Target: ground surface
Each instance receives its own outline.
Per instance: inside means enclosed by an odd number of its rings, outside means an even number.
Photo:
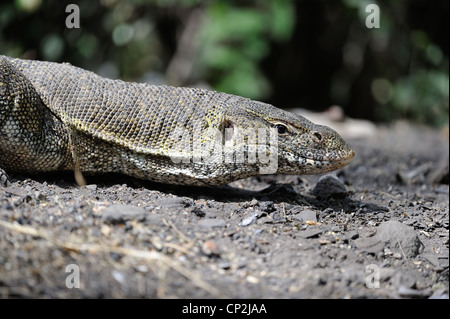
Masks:
[[[370,135],[360,138],[346,137],[357,153],[354,161],[347,167],[337,172],[338,179],[329,178],[318,182],[320,176],[267,176],[235,182],[232,187],[200,188],[164,186],[116,176],[88,179],[89,185],[83,188],[75,187],[72,174],[37,177],[12,175],[12,184],[0,188],[0,296],[4,298],[90,297],[205,298],[225,297],[244,298],[448,298],[449,278],[449,241],[448,132],[430,130],[400,123],[389,127],[378,127]],[[76,283],[78,269],[80,288],[67,288]]]

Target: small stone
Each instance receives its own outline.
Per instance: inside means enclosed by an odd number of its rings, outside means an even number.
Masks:
[[[134,268],[136,268],[136,270],[142,273],[147,273],[149,271],[149,267],[146,265],[138,265]]]
[[[208,240],[209,241],[205,241],[202,245],[202,253],[206,255],[207,256],[219,256],[220,254],[219,250],[215,242]]]
[[[304,238],[311,238],[315,237],[319,235],[325,231],[325,229],[318,227],[312,227],[314,228],[309,228],[303,231],[301,231],[297,234],[301,237]]]
[[[409,288],[404,286],[400,286],[398,290],[398,292],[399,296],[407,298],[422,298],[430,296],[432,293],[432,291],[428,289],[422,290],[418,290]]]
[[[107,237],[109,237],[111,232],[111,227],[104,224],[105,225],[102,225],[100,230],[103,235]]]
[[[256,212],[252,212],[251,214],[243,219],[241,223],[241,226],[246,227],[244,226],[249,226],[251,224],[255,222],[258,216],[258,213]]]
[[[421,251],[423,249],[423,245],[418,236],[412,227],[407,226],[397,221],[388,221],[382,223],[378,226],[377,231],[376,237],[385,243],[394,252],[404,254],[408,257],[414,257],[418,255]]]
[[[314,188],[311,192],[311,194],[318,198],[343,198],[347,195],[347,191],[345,185],[334,175],[326,175],[321,177],[318,182]]]
[[[204,228],[221,228],[226,226],[226,223],[224,219],[208,218],[204,218],[206,219],[203,219],[198,222],[198,226]]]
[[[160,206],[163,211],[180,211],[184,209],[187,206],[183,198],[179,197],[175,197],[171,198],[161,198],[157,200],[155,204],[156,206]]]
[[[3,191],[12,195],[23,197],[27,195],[28,193],[25,189],[13,186],[10,186],[5,188],[4,187]]]
[[[311,222],[317,222],[316,212],[311,210],[305,210],[293,216],[293,218],[298,220],[302,222],[310,221]]]
[[[258,200],[257,199],[253,199],[250,203],[250,206],[253,207],[257,205],[258,204]]]
[[[97,185],[95,184],[91,184],[84,186],[84,187],[89,190],[94,191],[97,189]]]
[[[344,234],[341,239],[342,239],[343,242],[347,243],[351,240],[354,240],[360,237],[357,231],[355,230],[344,233]]]
[[[377,228],[376,233],[373,237],[355,239],[355,246],[370,253],[375,253],[383,252],[387,248],[394,254],[399,254],[399,256],[414,257],[418,255],[423,249],[423,245],[413,228],[396,221],[389,221],[381,223]]]
[[[246,277],[247,282],[254,284],[256,284],[260,282],[259,278],[256,277],[252,275],[250,275]]]
[[[107,221],[111,223],[122,223],[126,221],[134,219],[141,221],[145,219],[147,212],[144,208],[130,205],[117,204],[108,207],[103,211],[102,218]]]
[[[218,267],[226,270],[230,268],[231,266],[230,262],[228,261],[222,261],[217,264]]]
[[[111,273],[112,277],[118,282],[123,285],[126,283],[126,277],[124,272],[116,270],[112,270]]]
[[[163,226],[164,224],[163,220],[161,216],[154,213],[147,213],[145,217],[145,224],[148,225]]]
[[[259,204],[259,209],[260,207],[261,211],[268,213],[272,212],[276,210],[274,206],[274,202],[272,201],[261,201]]]
[[[397,180],[404,183],[405,184],[410,184],[418,182],[423,182],[425,179],[425,177],[428,173],[429,172],[432,165],[429,163],[425,163],[411,170],[409,169],[400,169],[397,173]]]

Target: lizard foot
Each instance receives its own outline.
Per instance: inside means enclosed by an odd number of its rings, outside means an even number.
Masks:
[[[0,168],[0,186],[5,187],[5,186],[9,186],[10,182],[10,180],[8,176],[4,170]]]

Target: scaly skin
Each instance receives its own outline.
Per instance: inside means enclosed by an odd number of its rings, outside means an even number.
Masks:
[[[89,174],[115,172],[163,183],[195,185],[219,185],[239,179],[264,173],[295,174],[311,174],[327,172],[343,167],[352,160],[354,153],[340,136],[330,128],[314,124],[301,116],[284,111],[271,105],[228,94],[195,88],[180,88],[127,82],[103,78],[91,72],[66,64],[16,59],[0,56],[0,167],[7,171],[36,174],[40,172],[74,170]]]

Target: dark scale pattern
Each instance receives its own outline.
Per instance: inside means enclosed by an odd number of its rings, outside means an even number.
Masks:
[[[103,78],[91,72],[66,64],[21,60],[0,56],[0,167],[12,171],[36,172],[79,168],[83,173],[119,172],[140,178],[168,183],[200,185],[216,185],[259,174],[262,163],[248,161],[251,150],[262,149],[267,154],[272,154],[276,164],[276,172],[286,174],[313,174],[337,169],[347,164],[353,156],[353,152],[336,132],[326,127],[313,124],[301,116],[289,113],[267,104],[227,94],[195,88],[179,88],[126,82]],[[281,123],[287,129],[277,136],[277,148],[249,147],[250,135],[258,139],[258,129],[270,130]],[[224,162],[224,158],[238,158],[241,153],[245,161]],[[230,131],[229,138],[224,138],[225,128]],[[245,133],[251,130],[255,133],[249,135]],[[319,141],[316,133],[322,137]]]

